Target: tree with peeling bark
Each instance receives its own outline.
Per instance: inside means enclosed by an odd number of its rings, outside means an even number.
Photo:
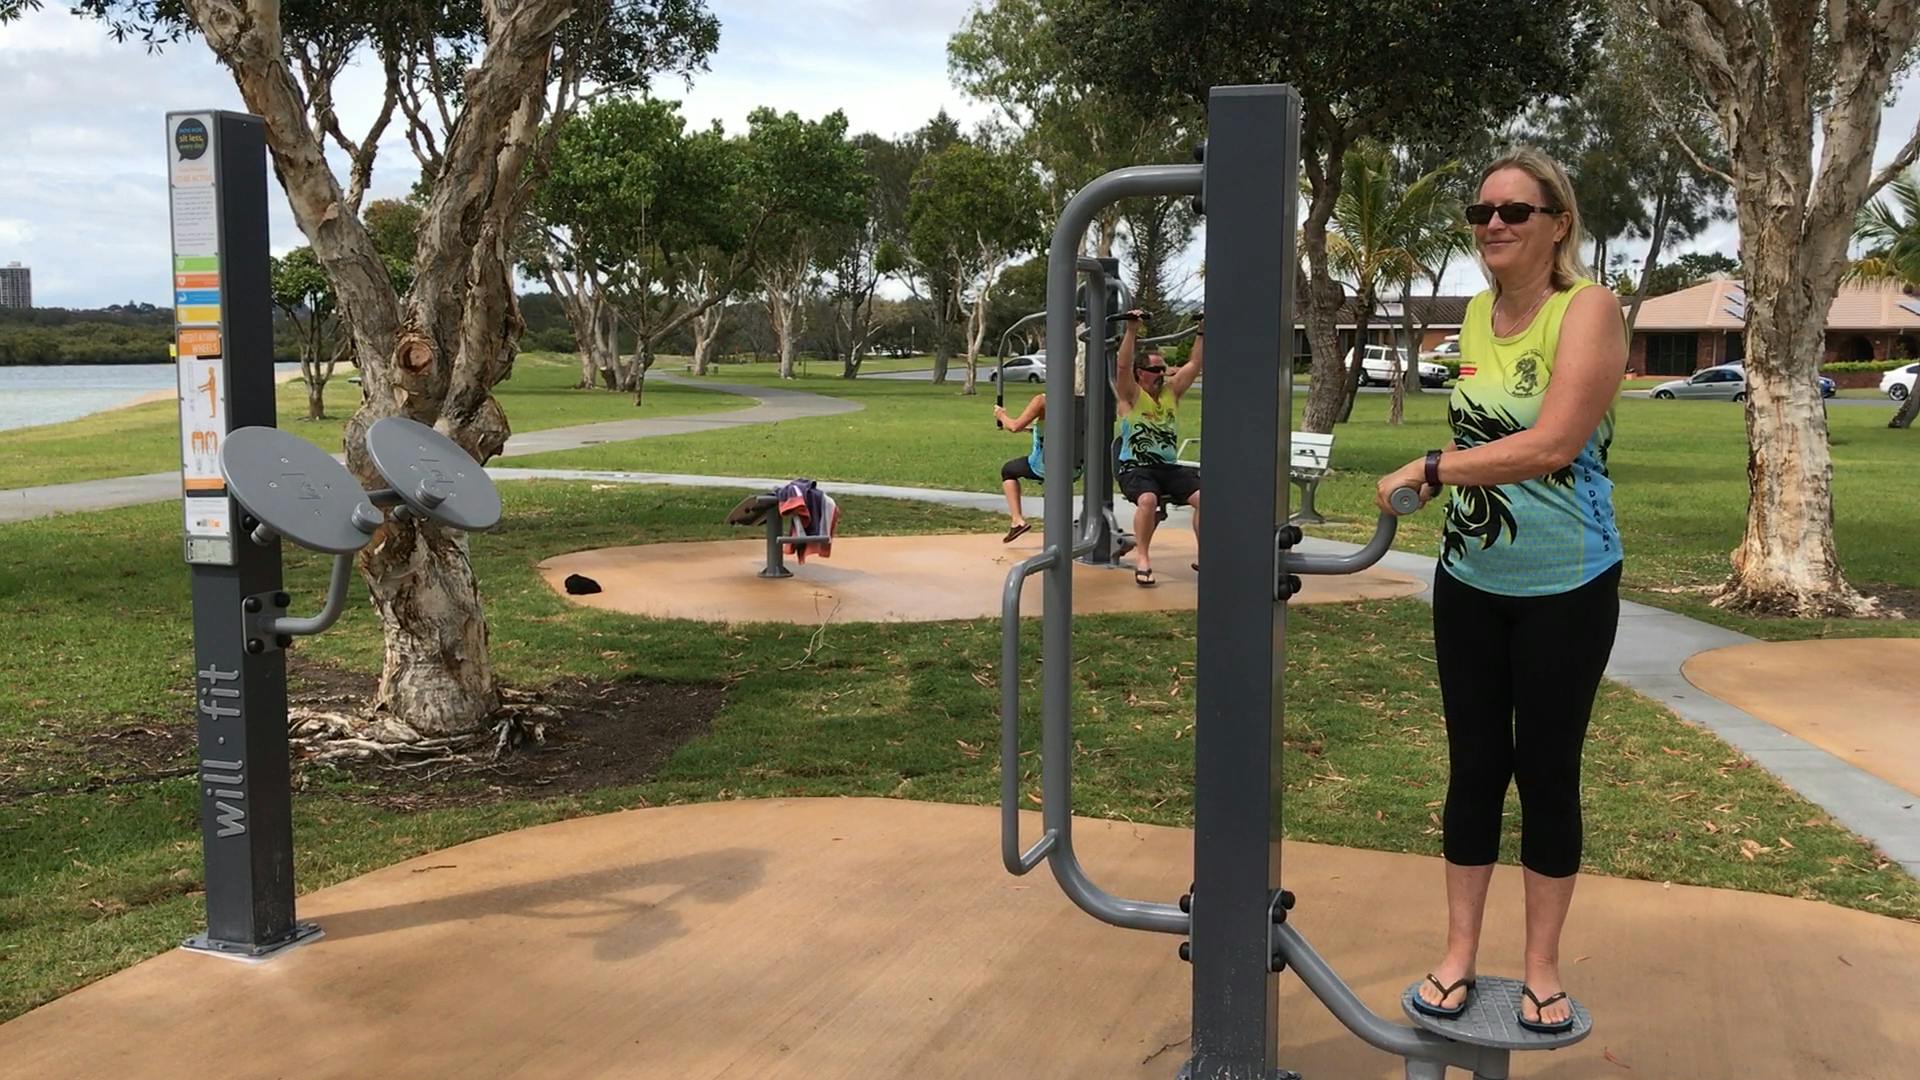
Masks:
[[[994,288],[1002,271],[1018,256],[1037,247],[1044,234],[1045,199],[1039,182],[1022,153],[990,150],[962,141],[927,159],[918,172],[909,212],[911,243],[918,262],[943,267],[967,305],[964,395],[977,393],[978,361]]]
[[[1302,425],[1309,431],[1329,432],[1340,410],[1345,383],[1335,321],[1343,294],[1327,263],[1327,234],[1349,150],[1360,140],[1498,124],[1531,103],[1577,89],[1595,55],[1601,0],[1479,0],[1446,4],[1423,0],[1219,0],[1203,5],[1177,5],[1154,0],[1060,0],[1052,35],[1068,52],[1070,77],[1153,108],[1171,103],[1202,108],[1211,85],[1289,82],[1303,95],[1301,154],[1310,189],[1300,236],[1308,272],[1303,293],[1314,375]]]
[[[912,243],[910,218],[904,212],[895,223],[897,231],[888,236],[903,259],[898,278],[924,307],[927,318],[933,362],[933,383],[945,384],[952,354],[952,325],[959,311],[960,283],[952,278],[950,265],[944,260],[929,263],[921,261]],[[942,109],[926,124],[901,141],[907,167],[909,208],[919,182],[921,167],[927,159],[964,140],[957,123]]]
[[[1848,275],[1858,280],[1897,286],[1912,291],[1920,290],[1920,169],[1914,169],[1894,179],[1885,192],[1887,198],[1870,202],[1860,213],[1855,229],[1856,239],[1869,246],[1868,254],[1853,264]],[[1909,428],[1920,409],[1920,394],[1909,394],[1897,409],[1888,426],[1897,429]]]
[[[1832,0],[1824,4],[1763,3],[1758,0],[1619,0],[1621,18],[1656,21],[1684,58],[1713,120],[1729,169],[1722,171],[1699,159],[1695,165],[1718,176],[1734,191],[1745,295],[1749,504],[1744,537],[1731,554],[1732,574],[1714,598],[1717,605],[1750,612],[1810,617],[1871,615],[1879,606],[1859,593],[1842,574],[1834,539],[1834,511],[1826,414],[1817,383],[1827,313],[1848,268],[1848,251],[1856,217],[1869,200],[1920,155],[1920,125],[1884,167],[1874,170],[1874,153],[1894,76],[1911,61],[1920,33],[1920,7],[1911,0]]]
[[[1104,172],[1144,162],[1175,160],[1183,157],[1200,125],[1200,113],[1189,105],[1171,107],[1163,101],[1149,105],[1072,77],[1069,48],[1049,31],[1068,5],[1062,0],[980,0],[948,42],[949,75],[966,94],[994,106],[1000,120],[1014,133],[1016,143],[1040,169],[1054,217],[1073,194]],[[1150,253],[1176,244],[1175,226],[1183,220],[1157,205],[1170,200],[1134,200],[1105,207],[1096,214],[1089,239],[1095,256],[1110,257],[1123,230],[1148,233],[1140,239]],[[1178,243],[1191,235],[1191,225]]]
[[[796,114],[761,107],[749,115],[752,176],[748,182],[756,197],[781,208],[767,223],[756,243],[755,267],[778,348],[780,378],[793,379],[797,343],[810,302],[822,279],[821,254],[834,235],[857,224],[863,215],[867,182],[861,150],[847,139],[847,117],[838,109],[817,121],[805,121]]]
[[[362,484],[379,482],[364,447],[364,432],[378,418],[400,415],[433,425],[482,462],[498,454],[510,429],[491,388],[511,372],[521,326],[511,281],[510,233],[540,177],[544,155],[583,99],[611,90],[641,88],[655,74],[699,69],[717,41],[718,26],[698,0],[457,0],[453,4],[390,0],[78,0],[78,9],[106,20],[115,36],[155,46],[198,36],[230,72],[248,109],[264,119],[268,152],[297,222],[330,280],[363,382],[363,403],[345,427],[347,462]],[[464,534],[418,519],[389,519],[359,558],[386,640],[383,668],[373,713],[348,725],[369,744],[393,747],[493,737],[502,700],[490,658],[488,627]],[[399,292],[360,212],[383,137],[397,123],[427,179],[410,288]],[[384,75],[381,101],[370,127],[356,139],[348,135],[335,106],[335,83],[349,64],[370,57]],[[326,160],[329,144],[346,156],[344,179]]]
[[[330,281],[309,247],[302,246],[281,257],[269,257],[270,290],[274,303],[295,331],[302,380],[307,389],[309,420],[326,419],[324,391],[334,372],[337,356],[332,346],[336,340],[337,306]]]
[[[618,98],[601,102],[573,121],[559,138],[537,201],[538,217],[557,247],[563,235],[568,259],[579,267],[569,285],[577,311],[600,309],[606,325],[622,324],[633,334],[634,354],[622,362],[614,356],[613,332],[595,341],[596,363],[616,367],[615,385],[644,402],[645,379],[659,343],[731,294],[753,266],[755,235],[767,216],[749,206],[747,141],[729,138],[717,122],[704,130],[688,132],[677,101]]]
[[[869,132],[852,140],[861,155],[865,181],[864,204],[858,219],[828,233],[825,263],[831,276],[826,298],[830,312],[832,345],[842,365],[842,378],[856,378],[870,347],[882,328],[876,318],[875,300],[880,281],[904,269],[905,257],[896,238],[905,231],[913,161],[910,150],[897,143]]]

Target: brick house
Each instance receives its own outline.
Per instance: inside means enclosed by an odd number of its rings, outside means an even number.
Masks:
[[[1411,297],[1413,321],[1417,332],[1423,330],[1419,347],[1421,353],[1428,353],[1449,337],[1458,335],[1471,296],[1444,296]],[[1368,342],[1373,344],[1400,345],[1403,332],[1403,316],[1401,300],[1393,299],[1378,302],[1369,322]],[[1353,348],[1358,328],[1358,307],[1348,298],[1338,310],[1336,321],[1339,345],[1342,355]],[[1296,301],[1294,342],[1296,363],[1304,363],[1310,356],[1305,323],[1305,296]]]
[[[1681,376],[1711,366],[1743,360],[1746,298],[1741,282],[1719,278],[1643,302],[1635,325],[1628,365],[1631,374]],[[1828,312],[1824,362],[1882,360],[1920,357],[1920,298],[1895,286],[1843,284]]]

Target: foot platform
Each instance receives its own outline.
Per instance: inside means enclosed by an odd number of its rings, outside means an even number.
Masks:
[[[1521,1026],[1518,1021],[1523,982],[1501,977],[1479,976],[1465,1011],[1459,1017],[1448,1019],[1433,1017],[1419,1011],[1414,1005],[1421,983],[1416,981],[1402,993],[1403,1011],[1418,1026],[1455,1042],[1508,1050],[1550,1050],[1578,1043],[1592,1031],[1592,1016],[1581,1003],[1569,997],[1574,1023],[1570,1031],[1554,1034],[1534,1032]]]

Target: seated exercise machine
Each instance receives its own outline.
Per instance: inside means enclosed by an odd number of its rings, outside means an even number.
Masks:
[[[1114,357],[1124,329],[1123,318],[1132,305],[1131,295],[1119,277],[1118,259],[1075,256],[1074,273],[1081,277],[1073,299],[1073,325],[1078,325],[1077,340],[1085,345],[1081,376],[1086,395],[1073,395],[1074,379],[1068,375],[1064,400],[1073,399],[1072,468],[1085,471],[1082,496],[1094,511],[1073,519],[1073,529],[1086,543],[1075,543],[1074,560],[1086,565],[1114,568],[1135,545],[1133,535],[1124,529],[1114,509],[1117,467],[1117,405],[1112,384]],[[1065,353],[1056,352],[1047,309],[1024,316],[1010,325],[1001,337],[996,378],[996,404],[1005,407],[1007,347],[1014,333],[1046,320],[1049,356],[1077,354],[1070,337]],[[1198,324],[1173,333],[1137,339],[1136,347],[1145,348],[1174,343],[1193,336]],[[1049,363],[1045,389],[1050,403],[1056,399],[1055,365]],[[1048,450],[1046,472],[1054,476],[1055,459]],[[1105,334],[1093,335],[1083,327],[1105,326]],[[1070,363],[1056,366],[1071,372]],[[1158,517],[1166,518],[1164,506]]]
[[[1048,269],[1048,353],[1071,355],[1075,275],[1084,234],[1097,210],[1122,198],[1195,196],[1208,216],[1206,304],[1212,336],[1207,437],[1211,450],[1206,500],[1214,526],[1203,535],[1198,607],[1194,886],[1177,904],[1127,899],[1108,894],[1089,878],[1072,849],[1072,559],[1085,557],[1100,540],[1099,528],[1072,530],[1072,493],[1064,483],[1046,489],[1046,549],[1011,569],[1003,591],[1002,722],[1002,855],[1009,872],[1024,875],[1045,860],[1068,897],[1091,915],[1118,926],[1180,936],[1179,956],[1193,965],[1192,1052],[1180,1080],[1299,1080],[1279,1064],[1286,1044],[1278,1008],[1278,974],[1290,967],[1343,1025],[1368,1044],[1404,1059],[1407,1080],[1443,1080],[1449,1065],[1469,1070],[1477,1080],[1508,1080],[1510,1051],[1566,1046],[1588,1035],[1592,1017],[1574,1002],[1575,1028],[1558,1036],[1529,1033],[1515,1022],[1519,982],[1482,975],[1468,1012],[1452,1021],[1426,1018],[1401,999],[1416,1028],[1390,1021],[1369,1010],[1289,921],[1296,898],[1282,887],[1283,690],[1286,602],[1300,588],[1299,575],[1356,573],[1382,558],[1395,536],[1395,515],[1382,515],[1370,544],[1343,557],[1296,552],[1302,533],[1287,521],[1295,205],[1300,103],[1291,86],[1215,87],[1199,164],[1126,167],[1093,180],[1067,204],[1052,236]],[[1023,851],[1019,831],[1019,600],[1026,578],[1043,573],[1042,836]],[[1049,475],[1071,475],[1073,449],[1062,440],[1045,445]],[[1072,375],[1064,365],[1048,369],[1049,401],[1071,399]],[[1418,508],[1418,494],[1407,488],[1392,499],[1400,514]],[[1105,445],[1087,454],[1090,488]]]

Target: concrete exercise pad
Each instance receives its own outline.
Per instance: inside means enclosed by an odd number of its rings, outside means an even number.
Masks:
[[[1683,665],[1682,672],[1694,686],[1909,792],[1920,793],[1920,639],[1838,639],[1747,644],[1697,654]]]
[[[388,1077],[856,1080],[1169,1080],[1186,1056],[1190,978],[1171,936],[1115,930],[1075,910],[1043,869],[1016,880],[998,865],[998,809],[861,799],[730,802],[641,810],[562,822],[476,841],[396,865],[300,898],[300,914],[324,927],[325,936],[259,967],[176,949],[0,1026],[0,1080],[136,1076],[153,1080]],[[1710,1080],[1755,1077],[1909,1078],[1920,1055],[1920,925],[1788,898],[1590,877],[1580,884],[1564,948],[1568,985],[1595,1013],[1593,1037],[1567,1050],[1516,1056],[1514,1076],[1537,1080],[1624,1076]],[[1401,989],[1438,959],[1443,935],[1442,865],[1434,859],[1290,843],[1286,855],[1296,925],[1378,1014],[1398,1019]],[[1075,843],[1095,880],[1125,896],[1171,900],[1190,881],[1191,832],[1084,820]],[[1318,1080],[1399,1080],[1399,1063],[1348,1036],[1290,975],[1280,977],[1284,1064]],[[1496,873],[1481,971],[1514,974],[1523,948],[1519,871],[1504,866]]]
[[[777,621],[803,624],[971,619],[999,615],[1003,579],[1012,566],[1043,549],[1039,533],[1029,533],[1006,545],[997,534],[952,534],[893,537],[855,537],[836,540],[830,558],[785,559],[795,577],[781,580],[756,577],[765,562],[765,536],[750,540],[670,543],[575,552],[544,561],[538,568],[557,591],[570,573],[597,580],[604,592],[567,598],[581,604],[643,616],[731,622]],[[1137,587],[1130,565],[1116,570],[1075,565],[1074,604],[1076,614],[1194,609],[1197,603],[1196,542],[1193,532],[1178,528],[1159,531],[1152,546],[1156,588]],[[1414,596],[1425,587],[1412,577],[1377,569],[1344,577],[1308,577],[1293,603],[1325,603]],[[1023,614],[1041,614],[1041,583],[1032,579],[1023,595]]]

